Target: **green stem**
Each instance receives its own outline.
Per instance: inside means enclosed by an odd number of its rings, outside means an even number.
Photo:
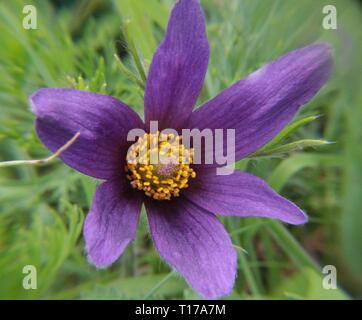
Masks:
[[[0,167],[9,167],[23,165],[41,165],[46,164],[51,162],[57,158],[65,151],[77,140],[80,135],[80,132],[77,132],[67,143],[58,149],[55,153],[48,157],[44,159],[28,160],[18,160],[10,161],[0,162]]]

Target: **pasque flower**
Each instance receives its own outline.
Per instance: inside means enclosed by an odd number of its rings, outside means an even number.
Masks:
[[[215,215],[246,217],[268,217],[292,224],[304,224],[308,217],[295,205],[272,190],[264,181],[250,174],[236,171],[230,175],[216,175],[214,166],[191,165],[161,166],[139,165],[126,161],[128,148],[133,144],[127,141],[127,134],[131,129],[138,128],[148,130],[150,121],[158,121],[160,128],[234,129],[236,138],[235,157],[236,162],[249,155],[267,143],[291,121],[301,105],[307,103],[319,90],[329,78],[331,66],[330,48],[324,44],[313,44],[286,54],[233,85],[205,104],[193,111],[197,99],[202,87],[209,60],[209,49],[203,13],[198,0],[179,0],[173,8],[165,38],[153,57],[146,83],[144,104],[145,122],[128,106],[113,97],[71,89],[40,89],[30,97],[32,109],[36,116],[36,130],[43,144],[53,152],[66,143],[76,132],[80,132],[79,139],[60,157],[66,164],[82,173],[105,181],[98,187],[84,225],[84,235],[89,261],[97,267],[108,267],[119,257],[135,235],[142,204],[145,205],[151,234],[155,245],[161,257],[182,275],[195,290],[205,298],[216,298],[231,293],[236,274],[236,254],[229,236]],[[138,147],[145,145],[153,137],[148,134],[138,140]],[[182,152],[191,152],[183,148]]]

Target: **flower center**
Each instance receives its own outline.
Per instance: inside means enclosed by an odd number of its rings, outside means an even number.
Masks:
[[[134,189],[143,190],[147,196],[157,200],[169,200],[173,197],[178,197],[181,190],[187,188],[189,179],[196,177],[196,172],[190,166],[193,159],[193,149],[187,149],[181,142],[181,137],[173,134],[162,134],[156,133],[146,134],[129,148],[127,156],[127,163],[125,170],[127,174],[127,178]]]

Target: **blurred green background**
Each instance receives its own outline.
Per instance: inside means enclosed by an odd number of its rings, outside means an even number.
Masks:
[[[362,298],[362,129],[362,4],[351,0],[328,1],[306,0],[300,1],[278,0],[203,0],[211,49],[211,61],[200,103],[211,98],[234,82],[271,60],[292,49],[320,40],[330,42],[334,48],[335,67],[332,79],[313,101],[301,110],[298,119],[317,115],[321,117],[290,134],[285,142],[303,139],[326,139],[335,143],[315,149],[298,150],[282,157],[248,159],[238,163],[238,168],[247,170],[266,179],[274,189],[295,202],[309,214],[311,222],[301,227],[291,227],[266,219],[222,218],[238,251],[238,276],[231,299],[339,299]],[[146,0],[34,1],[0,1],[0,161],[20,159],[35,159],[48,156],[49,152],[41,145],[34,132],[34,115],[29,111],[28,96],[40,87],[74,87],[112,95],[123,100],[142,114],[142,91],[122,69],[114,54],[133,72],[138,73],[129,51],[123,26],[127,23],[128,37],[135,43],[147,66],[157,45],[162,39],[173,1]],[[59,161],[40,167],[0,168],[0,299],[187,299],[198,298],[179,275],[174,273],[160,260],[149,236],[147,222],[143,213],[136,240],[110,269],[98,270],[87,263],[82,236],[82,224],[98,182],[71,170]],[[22,26],[24,4],[34,4],[37,8],[38,30],[25,30]],[[323,275],[321,267],[333,264],[337,269],[338,290],[325,290],[322,285]],[[329,4],[337,6],[338,30],[323,30],[323,7]],[[22,285],[24,275],[21,271],[25,265],[35,265],[37,272],[37,290],[25,290]]]

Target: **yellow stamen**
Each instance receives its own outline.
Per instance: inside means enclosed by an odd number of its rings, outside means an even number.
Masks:
[[[156,200],[169,200],[173,197],[178,197],[181,190],[187,188],[190,179],[196,178],[196,172],[190,166],[193,159],[193,149],[187,150],[181,142],[181,137],[171,134],[163,135],[158,132],[153,134],[146,134],[130,147],[127,157],[127,166],[124,168],[127,174],[127,178],[134,189],[143,190],[147,196]],[[157,164],[151,164],[151,159],[156,160]]]

